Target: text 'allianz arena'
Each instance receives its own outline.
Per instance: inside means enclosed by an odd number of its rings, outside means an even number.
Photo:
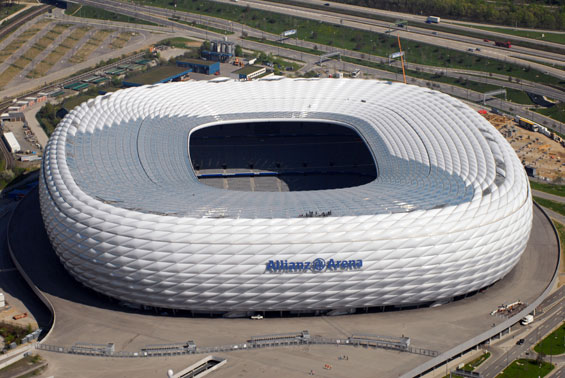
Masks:
[[[526,247],[532,223],[532,200],[525,172],[510,145],[483,117],[460,101],[433,90],[407,85],[368,80],[284,79],[243,82],[220,79],[210,81],[163,84],[123,90],[92,99],[71,111],[56,128],[46,148],[40,184],[42,216],[52,245],[66,268],[76,279],[92,289],[126,302],[166,308],[216,312],[279,311],[310,311],[394,305],[401,306],[442,301],[486,287],[505,276],[514,267]]]

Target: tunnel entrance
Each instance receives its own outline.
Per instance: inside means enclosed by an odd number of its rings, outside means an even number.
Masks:
[[[372,156],[366,144],[357,132],[350,128],[330,123],[316,122],[251,122],[215,125],[197,130],[189,136],[189,152],[193,169],[201,183],[223,189],[239,191],[260,191],[275,192],[334,189],[359,186],[373,181],[377,175],[377,170]]]

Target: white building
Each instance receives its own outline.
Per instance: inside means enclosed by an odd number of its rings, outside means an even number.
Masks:
[[[16,153],[21,151],[21,148],[15,136],[12,132],[7,132],[3,134],[3,137],[11,153]]]
[[[395,83],[364,80],[308,80],[278,80],[193,82],[154,85],[123,90],[95,98],[71,111],[55,130],[45,151],[40,186],[42,214],[53,247],[72,275],[87,286],[121,300],[158,307],[203,311],[318,310],[431,303],[484,288],[505,276],[517,264],[529,238],[532,220],[532,201],[526,174],[514,151],[491,124],[459,100],[429,89]],[[375,177],[364,176],[363,184],[321,190],[311,185],[295,191],[292,186],[314,177],[358,177],[355,151],[367,148]],[[213,129],[220,137],[200,140],[200,149],[216,157],[217,170],[194,163],[196,131]],[[347,141],[330,134],[290,133],[286,130],[307,130],[311,123],[318,133],[324,124],[356,134],[356,144],[346,148]],[[291,138],[309,139],[313,136],[327,141],[322,148],[296,150]],[[249,148],[215,149],[215,143],[243,143],[248,133],[251,143]],[[276,148],[294,148],[277,161],[270,158]],[[202,184],[204,169],[217,181],[217,187]],[[253,181],[255,191],[237,189],[234,183]],[[236,138],[221,138],[226,127],[240,131]],[[274,190],[258,191],[267,178],[274,180]],[[320,161],[323,156],[341,156],[344,160]],[[290,191],[281,191],[282,176]],[[276,124],[266,133],[263,128],[270,123]]]

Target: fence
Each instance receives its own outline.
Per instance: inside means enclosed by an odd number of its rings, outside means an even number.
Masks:
[[[173,349],[175,348],[165,348],[158,350],[148,351],[149,346],[138,351],[111,351],[103,345],[98,348],[83,348],[76,344],[70,347],[35,343],[35,349],[59,353],[93,356],[130,358],[141,357],[154,357],[175,356],[193,354],[208,354],[222,352],[230,352],[242,350],[248,350],[290,346],[313,345],[318,345],[322,344],[329,345],[372,348],[375,349],[391,349],[399,351],[433,357],[438,355],[437,351],[420,348],[409,347],[403,348],[392,348],[388,345],[383,343],[364,343],[359,340],[355,340],[350,337],[346,339],[321,337],[295,338],[291,339],[287,338],[264,340],[260,342],[248,342],[244,343],[214,346],[185,348]]]

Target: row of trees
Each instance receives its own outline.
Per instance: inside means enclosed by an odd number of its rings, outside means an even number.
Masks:
[[[346,3],[387,10],[445,17],[461,20],[531,28],[565,30],[565,0],[517,1],[508,0],[504,1],[470,0],[336,0]]]

